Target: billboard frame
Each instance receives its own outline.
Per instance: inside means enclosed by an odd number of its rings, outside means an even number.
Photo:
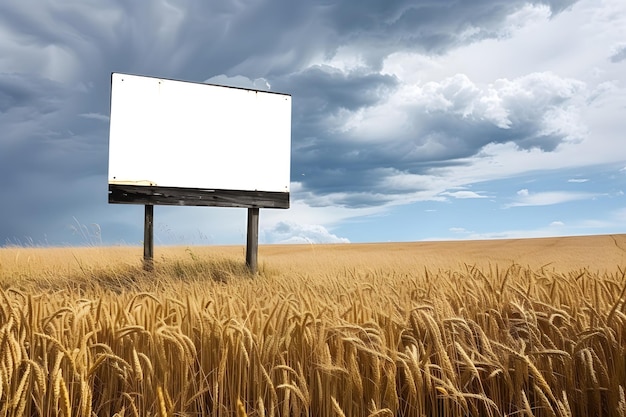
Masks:
[[[236,207],[249,208],[272,208],[289,209],[289,192],[269,192],[253,191],[187,188],[109,184],[109,203],[124,204],[142,204],[161,205],[194,206]]]
[[[108,202],[112,204],[140,204],[145,206],[144,219],[144,269],[153,270],[153,205],[237,207],[248,208],[246,252],[246,263],[253,273],[257,271],[259,208],[289,209],[290,203],[291,127],[291,94],[236,87],[113,72],[111,76],[109,152]],[[214,159],[206,164],[197,156],[203,152],[211,155]],[[143,178],[159,177],[159,181],[148,181]],[[182,132],[182,139],[169,137]],[[172,161],[177,170],[170,172]],[[170,144],[178,139],[183,144]],[[208,110],[203,113],[203,104]],[[202,181],[210,176],[206,184]]]

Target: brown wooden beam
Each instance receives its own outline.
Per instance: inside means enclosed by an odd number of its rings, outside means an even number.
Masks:
[[[246,263],[248,267],[253,274],[256,274],[258,270],[258,236],[259,214],[259,208],[248,208],[247,227],[247,236],[246,259]]]
[[[285,209],[289,208],[290,192],[274,192],[239,190],[206,189],[150,186],[115,184],[109,184],[109,203],[153,205],[202,206],[238,207],[249,208],[276,208]]]
[[[153,271],[154,246],[153,231],[154,207],[153,205],[145,205],[144,228],[144,261],[143,266],[145,271]]]

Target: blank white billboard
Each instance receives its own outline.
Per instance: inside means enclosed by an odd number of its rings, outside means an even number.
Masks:
[[[289,192],[290,180],[291,124],[291,95],[117,73],[112,73],[108,185],[168,187],[263,192]]]

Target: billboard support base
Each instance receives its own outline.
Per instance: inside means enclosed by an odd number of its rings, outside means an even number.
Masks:
[[[149,271],[153,271],[154,244],[153,233],[153,223],[154,205],[145,205],[144,224],[144,251],[143,266],[144,270]]]
[[[259,208],[248,208],[247,225],[247,235],[246,258],[246,264],[252,273],[256,274],[258,270],[258,236],[259,214]]]

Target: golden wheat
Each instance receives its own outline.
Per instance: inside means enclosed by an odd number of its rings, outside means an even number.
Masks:
[[[59,399],[61,412],[63,413],[64,417],[71,417],[71,413],[72,407],[68,390],[67,389],[66,383],[62,375],[61,371],[57,380],[58,381],[60,397]]]
[[[624,416],[626,379],[626,268],[608,264],[602,273],[577,266],[548,269],[543,265],[496,264],[506,256],[494,254],[487,263],[469,263],[460,255],[444,268],[444,257],[427,264],[425,254],[398,247],[378,252],[375,246],[362,245],[356,250],[344,246],[317,250],[315,256],[302,247],[280,248],[288,258],[269,258],[256,278],[246,273],[243,263],[215,254],[190,261],[173,256],[155,261],[155,273],[150,275],[118,249],[112,250],[116,261],[107,262],[107,249],[75,250],[70,267],[47,260],[45,250],[0,249],[1,276],[0,286],[0,415],[153,415],[348,416],[513,415],[546,416],[591,415]],[[577,262],[591,262],[577,251]]]

